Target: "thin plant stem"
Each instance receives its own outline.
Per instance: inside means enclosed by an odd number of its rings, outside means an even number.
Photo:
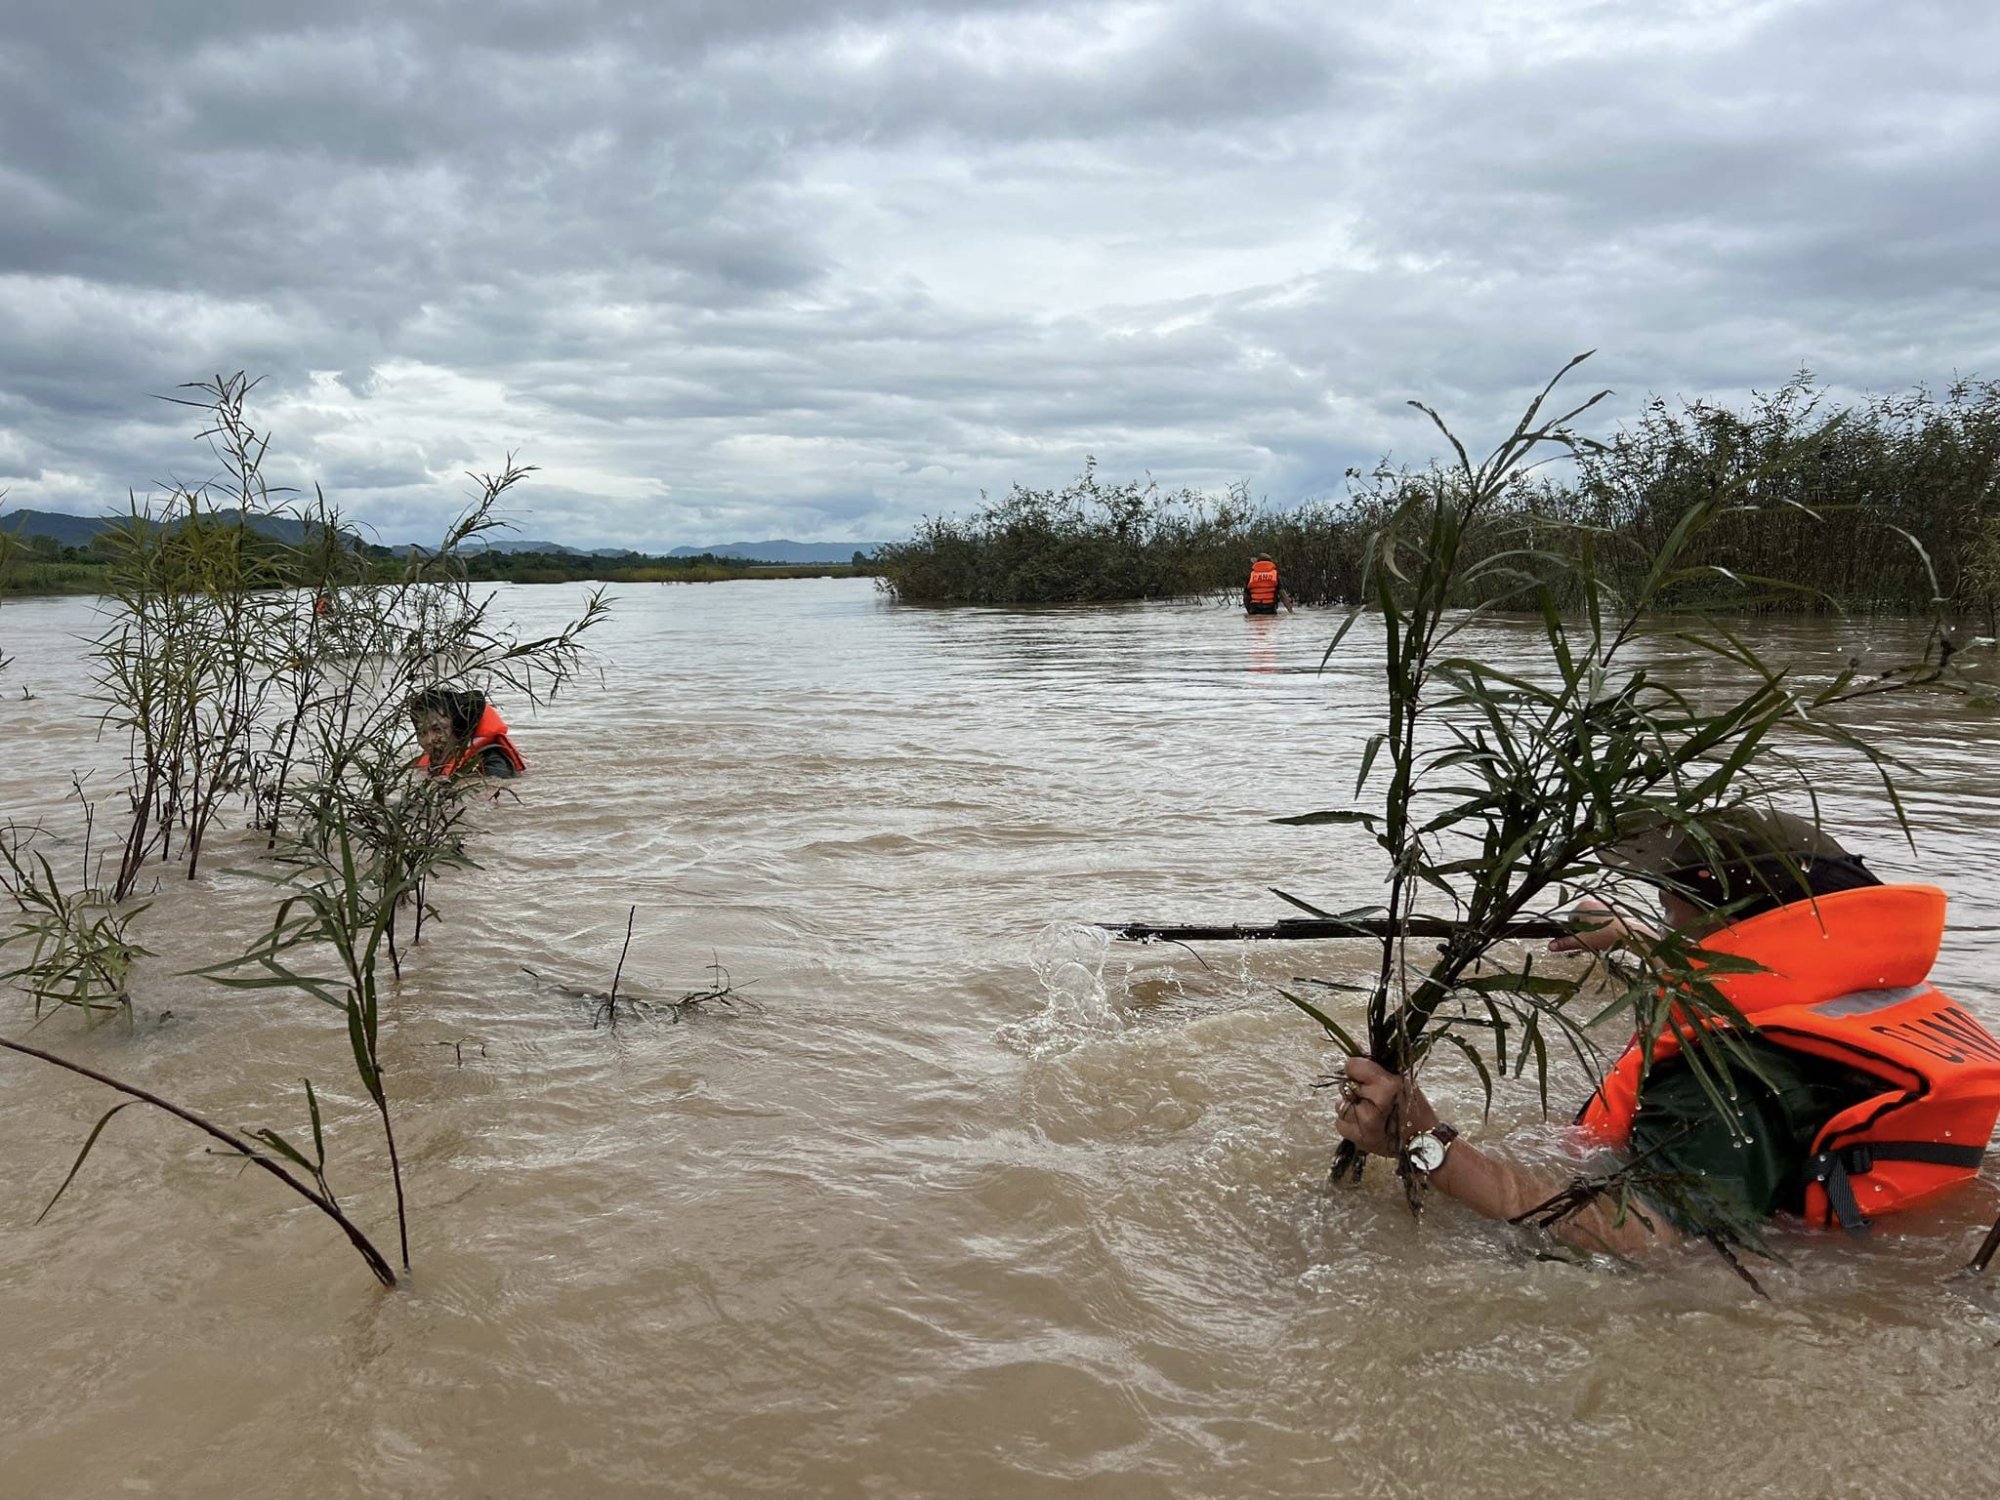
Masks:
[[[153,1093],[47,1051],[7,1039],[0,1039],[0,1047],[44,1062],[83,1077],[170,1114],[221,1142],[230,1152],[263,1169],[335,1222],[383,1286],[392,1288],[398,1285],[396,1274],[368,1238],[329,1197],[313,1190],[274,1162],[221,1127]]]

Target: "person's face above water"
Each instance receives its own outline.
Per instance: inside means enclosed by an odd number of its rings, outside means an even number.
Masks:
[[[415,721],[418,743],[434,764],[439,764],[458,747],[449,715],[433,711],[417,715]]]

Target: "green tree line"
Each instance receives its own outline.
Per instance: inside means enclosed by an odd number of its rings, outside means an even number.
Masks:
[[[1754,393],[1739,409],[1711,402],[1651,403],[1640,419],[1607,443],[1582,446],[1562,474],[1519,475],[1479,518],[1469,558],[1592,548],[1611,588],[1637,584],[1699,500],[1727,484],[1742,502],[1704,528],[1690,563],[1749,579],[1783,579],[1794,588],[1754,596],[1760,609],[1928,611],[1935,601],[1992,619],[2000,592],[2000,384],[1966,381],[1838,406],[1819,381],[1803,373],[1774,391]],[[1255,505],[1242,484],[1218,495],[1102,481],[1089,463],[1079,479],[1060,489],[1015,488],[968,516],[928,518],[910,541],[886,547],[877,558],[883,589],[908,602],[1042,603],[1233,595],[1260,551],[1277,559],[1286,588],[1303,603],[1325,604],[1359,599],[1369,543],[1411,476],[1389,468],[1350,473],[1348,494],[1278,512]]]
[[[454,561],[466,581],[541,584],[589,581],[607,583],[708,582],[747,578],[845,577],[870,575],[874,566],[860,553],[847,564],[755,565],[709,554],[681,557],[651,556],[635,553],[612,556],[491,549],[470,552]],[[44,534],[22,539],[0,530],[0,593],[21,595],[103,593],[110,584],[117,537],[108,532],[84,546],[68,545]],[[386,584],[404,576],[411,549],[385,547],[349,538],[349,549],[370,568],[370,581]],[[283,540],[251,533],[247,544],[267,566],[272,583],[297,586],[307,581],[291,561],[292,549]]]

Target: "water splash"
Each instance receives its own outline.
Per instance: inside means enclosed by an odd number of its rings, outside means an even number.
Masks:
[[[1103,976],[1111,942],[1108,934],[1098,927],[1059,921],[1048,924],[1036,935],[1029,958],[1044,992],[1044,1008],[1036,1015],[1000,1028],[996,1037],[1008,1047],[1036,1056],[1065,1051],[1094,1037],[1122,1033],[1126,1024],[1122,1011],[1112,1002]]]

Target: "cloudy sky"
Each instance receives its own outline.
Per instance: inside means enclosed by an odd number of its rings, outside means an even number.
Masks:
[[[1678,4],[1265,0],[1015,4],[1000,0],[430,0],[310,5],[291,0],[0,0],[0,481],[9,505],[98,513],[130,489],[210,474],[183,412],[149,397],[216,370],[259,372],[276,477],[317,482],[390,541],[433,534],[478,469],[514,450],[540,466],[523,532],[588,545],[888,537],[1012,482],[1061,483],[1093,452],[1105,471],[1209,488],[1242,477],[1274,504],[1337,490],[1346,465],[1432,451],[1402,401],[1426,398],[1476,435],[1578,349],[1627,415],[1648,395],[1736,394],[1808,366],[1847,391],[2000,373],[2000,9],[1977,0],[1691,0]]]

